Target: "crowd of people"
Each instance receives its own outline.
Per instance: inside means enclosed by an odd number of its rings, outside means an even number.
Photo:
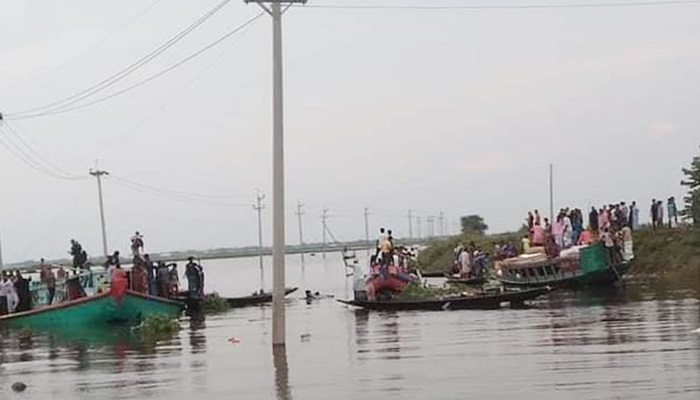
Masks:
[[[528,234],[523,239],[523,252],[528,253],[534,248],[541,249],[550,257],[558,257],[563,250],[576,246],[584,246],[598,242],[602,243],[608,255],[610,262],[630,261],[634,257],[632,231],[639,228],[639,210],[635,202],[628,204],[623,201],[618,203],[606,205],[598,208],[592,207],[588,214],[588,226],[585,228],[583,212],[576,208],[564,208],[560,210],[552,224],[545,217],[542,224],[538,209],[528,213],[526,220]]]
[[[472,241],[466,246],[462,244],[458,245],[454,250],[454,261],[451,273],[453,275],[459,275],[460,279],[482,279],[487,272],[489,255]],[[497,247],[496,251],[500,251]]]
[[[653,230],[664,227],[664,202],[661,200],[652,199],[650,209],[650,215],[651,225]],[[673,196],[667,199],[666,203],[666,207],[668,223],[668,228],[674,228],[679,226],[677,205]]]
[[[375,244],[376,249],[375,254],[371,255],[370,260],[371,267],[379,270],[379,273],[386,277],[389,272],[389,267],[393,266],[399,268],[400,271],[410,273],[413,268],[410,264],[410,260],[414,259],[416,255],[414,249],[403,246],[396,245],[391,231],[384,228],[380,228],[380,232]]]
[[[107,256],[103,264],[106,272],[106,278],[110,285],[118,281],[124,281],[129,288],[136,292],[166,298],[178,296],[180,289],[180,281],[177,263],[154,262],[148,254],[143,254],[144,243],[143,236],[137,231],[131,239],[131,248],[133,255],[131,272],[127,272],[122,267],[119,250]],[[69,270],[61,266],[48,264],[43,257],[38,266],[39,283],[46,292],[46,298],[39,301],[48,305],[68,299],[82,297],[86,293],[68,293],[71,289],[66,284],[70,276]],[[30,289],[31,275],[25,278],[20,271],[4,271],[0,277],[0,298],[5,297],[7,311],[11,313],[32,310],[32,293]],[[188,282],[187,292],[190,299],[204,299],[204,273],[201,265],[189,256],[184,275]],[[71,239],[69,253],[72,257],[73,275],[78,275],[81,270],[90,270],[92,266],[88,259],[87,252],[77,240]],[[57,296],[57,288],[62,290]],[[77,282],[74,286],[80,286]]]

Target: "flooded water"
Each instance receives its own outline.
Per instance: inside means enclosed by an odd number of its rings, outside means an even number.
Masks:
[[[523,310],[369,313],[348,308],[329,298],[309,304],[300,300],[301,292],[290,296],[287,315],[288,341],[285,351],[273,353],[270,342],[271,309],[267,306],[238,309],[198,321],[183,318],[179,335],[155,345],[144,344],[128,331],[82,331],[27,334],[15,331],[4,332],[0,344],[0,399],[167,399],[172,400],[211,399],[359,399],[363,398],[412,399],[700,399],[700,334],[692,332],[700,327],[700,306],[697,293],[690,291],[664,299],[631,287],[624,291],[577,294],[560,292]],[[318,257],[308,257],[303,272],[297,255],[288,257],[288,285],[344,297],[349,290],[339,255],[329,255],[325,263]],[[225,295],[247,295],[259,287],[257,258],[205,261],[207,288]],[[23,381],[28,387],[24,393],[13,393],[11,384]]]

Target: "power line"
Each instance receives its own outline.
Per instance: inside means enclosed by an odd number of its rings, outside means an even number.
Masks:
[[[508,10],[549,9],[572,9],[595,8],[635,7],[648,6],[681,5],[687,5],[700,4],[700,0],[672,0],[664,1],[650,0],[648,1],[614,2],[598,3],[585,3],[555,4],[491,5],[448,5],[420,6],[422,5],[410,6],[372,5],[334,5],[312,4],[294,7],[298,8],[327,9],[373,10],[477,10]]]
[[[4,136],[0,134],[0,144],[27,166],[43,174],[54,178],[66,180],[79,180],[86,179],[88,176],[81,176],[69,173],[58,167],[43,157],[37,152],[13,130],[6,121],[2,126],[7,129],[0,131]],[[24,145],[24,148],[15,141],[17,140]],[[15,138],[7,134],[9,131]],[[43,163],[35,159],[38,158],[43,161]],[[34,153],[33,157],[30,153]]]
[[[221,51],[219,55],[202,69],[183,85],[174,92],[162,103],[150,113],[127,129],[123,131],[120,135],[115,138],[106,145],[101,147],[97,154],[101,154],[113,147],[127,137],[135,132],[153,118],[159,114],[164,110],[179,97],[188,90],[203,77],[205,73],[209,71],[212,67],[222,60],[226,53],[237,41],[233,41]],[[241,33],[245,33],[252,25],[247,25]]]
[[[55,101],[44,105],[17,112],[7,113],[5,117],[11,117],[15,119],[25,118],[36,116],[47,115],[53,111],[57,111],[83,100],[113,85],[141,67],[159,56],[180,41],[205,22],[225,6],[231,0],[224,0],[185,29],[149,53],[127,67],[105,79],[79,92],[60,100]]]
[[[262,16],[262,12],[208,45],[160,71],[131,85],[110,94],[73,107],[67,107],[63,106],[56,109],[46,111],[33,114],[22,115],[14,117],[10,117],[7,119],[21,119],[32,118],[50,115],[60,114],[85,108],[93,105],[98,104],[125,93],[129,92],[151,81],[160,77],[209,50],[235,34],[246,28]]]
[[[234,205],[244,207],[248,207],[248,204],[235,204],[225,201],[236,198],[241,198],[241,196],[233,195],[209,194],[201,194],[193,192],[188,192],[157,187],[145,184],[119,176],[112,174],[108,177],[116,183],[118,183],[140,191],[172,198],[177,199],[189,200],[194,201],[211,202],[211,204],[227,205],[229,206]]]
[[[38,80],[53,74],[61,70],[92,51],[99,46],[120,33],[130,26],[163,0],[154,0],[148,5],[129,18],[126,22],[121,25],[116,29],[108,33],[95,42],[72,57],[55,67],[42,73],[36,74],[32,77],[30,77],[18,83],[25,83],[29,81]],[[17,85],[9,85],[13,87]],[[7,89],[8,86],[3,86]]]

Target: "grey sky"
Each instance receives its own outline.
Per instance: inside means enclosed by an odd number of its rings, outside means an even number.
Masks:
[[[383,11],[292,8],[284,20],[286,109],[287,239],[298,242],[296,217],[292,214],[297,198],[306,204],[305,233],[307,241],[321,240],[321,209],[330,208],[329,226],[340,240],[363,237],[362,209],[369,206],[373,233],[379,225],[392,226],[399,236],[407,235],[407,213],[410,208],[423,218],[443,210],[453,226],[460,214],[480,213],[495,232],[519,227],[527,208],[547,209],[547,164],[556,164],[556,204],[580,206],[636,198],[645,217],[651,197],[682,196],[680,170],[698,150],[697,98],[700,88],[700,4],[638,7],[550,10],[501,10]],[[38,153],[67,171],[84,175],[99,157],[99,166],[116,175],[152,186],[201,194],[233,195],[230,207],[184,203],[131,190],[108,178],[104,184],[110,248],[127,250],[129,236],[137,229],[144,233],[148,251],[236,246],[256,243],[256,216],[251,206],[257,187],[271,195],[271,64],[270,19],[266,16],[219,48],[134,91],[94,107],[61,115],[10,122]],[[0,113],[30,108],[66,97],[116,72],[159,45],[217,4],[218,0],[196,1],[162,0],[117,34],[112,34],[152,2],[144,1],[97,2],[84,0],[46,1],[12,0],[0,8]],[[95,180],[61,181],[35,172],[0,147],[0,224],[5,262],[66,255],[69,238],[79,239],[93,255],[101,252]],[[199,30],[114,88],[122,88],[188,55],[259,12],[257,7],[234,0]],[[311,4],[422,4],[403,1],[317,0]],[[511,0],[488,4],[562,4],[552,0]],[[439,4],[487,4],[482,1],[443,1]],[[269,213],[265,213],[265,240],[269,244]]]

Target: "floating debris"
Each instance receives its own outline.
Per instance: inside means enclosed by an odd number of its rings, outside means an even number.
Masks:
[[[22,392],[26,390],[27,389],[27,385],[21,382],[15,382],[11,387],[14,392]]]

